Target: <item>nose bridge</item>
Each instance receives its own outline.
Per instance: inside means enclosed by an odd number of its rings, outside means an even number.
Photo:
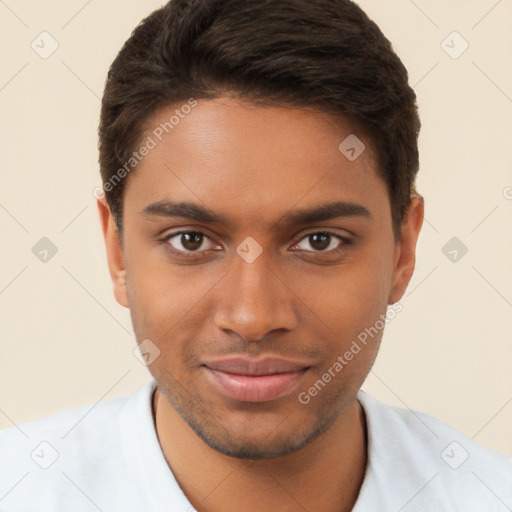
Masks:
[[[278,276],[278,272],[270,270],[268,258],[261,255],[251,262],[247,262],[243,257],[236,256],[231,270],[222,282],[222,287],[215,314],[215,322],[218,328],[235,332],[246,341],[255,341],[261,339],[269,332],[276,329],[292,329],[296,324],[296,317],[292,302],[293,296]]]

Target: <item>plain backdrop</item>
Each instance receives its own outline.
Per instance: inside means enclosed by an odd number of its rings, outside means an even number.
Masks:
[[[148,370],[134,356],[135,341],[128,311],[117,304],[112,293],[93,190],[99,183],[96,133],[101,95],[108,67],[136,24],[160,4],[151,0],[67,0],[63,1],[8,0],[0,2],[0,140],[1,148],[0,225],[2,244],[0,275],[0,428],[135,392],[150,378]],[[384,402],[427,412],[489,447],[512,455],[512,171],[512,0],[416,0],[362,0],[358,2],[380,26],[409,70],[410,80],[417,93],[423,126],[420,141],[421,166],[417,186],[426,199],[426,220],[419,242],[416,272],[402,301],[403,311],[386,327],[381,352],[363,388]],[[44,263],[32,252],[43,237],[48,238],[58,251]],[[40,56],[57,44],[57,50],[45,59]]]

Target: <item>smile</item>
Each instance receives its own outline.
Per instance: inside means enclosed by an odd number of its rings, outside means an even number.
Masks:
[[[206,371],[207,377],[213,386],[223,395],[234,400],[248,402],[265,402],[278,399],[289,394],[295,390],[310,366],[273,358],[256,361],[242,358],[236,358],[227,360],[211,362],[203,366]]]

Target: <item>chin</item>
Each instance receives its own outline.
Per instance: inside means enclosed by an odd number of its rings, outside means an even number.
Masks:
[[[242,428],[240,423],[234,428],[211,423],[207,426],[207,421],[197,422],[184,418],[187,423],[202,440],[211,448],[227,456],[239,459],[253,460],[270,459],[280,457],[299,451],[317,438],[331,426],[332,421],[311,425],[308,429],[304,429],[304,422],[299,426],[291,427],[287,420],[287,415],[276,426],[268,431],[248,432]],[[277,428],[286,426],[286,432],[277,432]],[[248,424],[255,428],[255,423],[248,420]]]

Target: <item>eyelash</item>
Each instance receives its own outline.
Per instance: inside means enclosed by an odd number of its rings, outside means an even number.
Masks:
[[[313,255],[317,254],[319,256],[312,256],[315,257],[326,255],[340,255],[347,251],[349,246],[353,244],[354,241],[335,232],[319,230],[321,231],[313,231],[305,234],[293,244],[294,247],[310,236],[317,234],[327,235],[336,239],[342,242],[336,249],[332,249],[329,251],[303,251]],[[211,239],[207,234],[200,231],[192,230],[185,230],[169,234],[158,241],[164,245],[165,249],[173,254],[183,258],[191,260],[201,258],[207,251],[201,251],[189,252],[179,251],[173,248],[168,242],[173,238],[185,234],[199,234],[211,240]]]
[[[184,230],[180,231],[166,235],[163,239],[158,241],[164,244],[164,248],[173,254],[185,259],[197,259],[202,256],[208,251],[199,251],[189,252],[179,251],[175,249],[171,246],[169,242],[171,239],[184,234],[198,234],[203,236],[211,240],[211,239],[207,234],[200,231],[192,230]]]

